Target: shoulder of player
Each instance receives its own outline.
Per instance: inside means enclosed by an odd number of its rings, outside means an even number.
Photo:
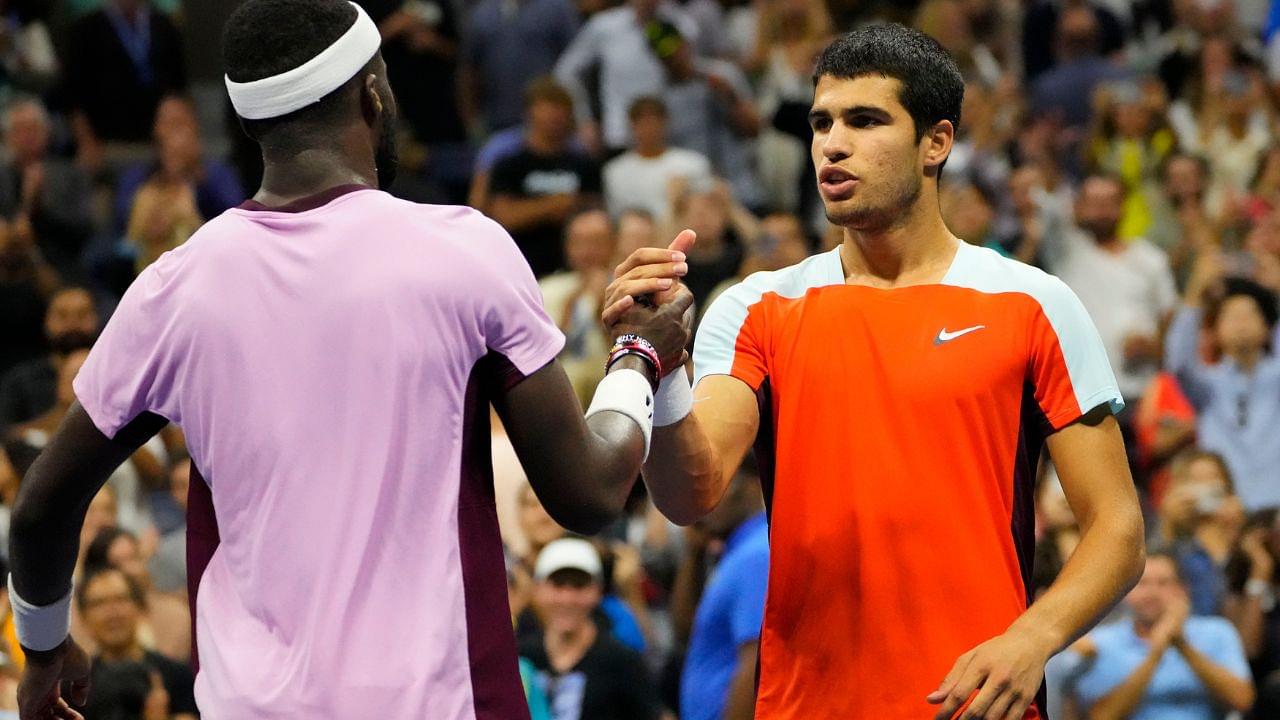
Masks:
[[[1192,615],[1185,621],[1184,630],[1187,634],[1199,639],[1215,638],[1237,634],[1235,626],[1228,619],[1218,616]]]
[[[960,249],[964,254],[946,280],[947,284],[962,287],[989,294],[1018,294],[1031,297],[1047,315],[1060,307],[1064,303],[1078,303],[1075,293],[1060,278],[1045,271],[1012,258],[1005,257],[989,248],[967,245]]]
[[[802,296],[809,289],[837,283],[831,264],[839,261],[832,255],[837,251],[829,251],[813,255],[794,265],[776,270],[760,271],[753,273],[738,283],[725,290],[720,297],[729,297],[734,301],[749,305],[753,304],[766,294],[774,294],[786,298],[794,298]]]

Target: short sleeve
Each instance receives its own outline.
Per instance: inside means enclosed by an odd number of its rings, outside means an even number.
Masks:
[[[1206,629],[1213,629],[1206,634],[1206,641],[1202,650],[1212,661],[1225,669],[1239,679],[1251,679],[1251,669],[1238,632],[1230,622],[1220,617],[1205,618]]]
[[[735,646],[758,640],[760,635],[767,589],[768,569],[768,551],[766,547],[760,552],[754,552],[746,558],[735,574],[736,590],[730,616],[730,630],[732,639]]]
[[[183,325],[177,314],[176,287],[171,270],[174,253],[169,253],[143,271],[127,290],[73,382],[76,397],[100,431],[112,438],[126,425],[145,412],[155,413],[174,422],[181,422],[178,406],[177,385],[184,354],[191,345],[184,341]]]
[[[706,310],[697,332],[693,355],[695,378],[695,385],[708,375],[730,375],[743,381],[753,390],[758,390],[767,374],[766,356],[762,341],[763,335],[760,331],[762,308],[759,303],[759,295],[753,292],[744,284],[739,284],[722,293]]]
[[[1107,404],[1111,413],[1119,413],[1124,403],[1099,333],[1080,300],[1064,283],[1053,277],[1037,296],[1040,311],[1031,319],[1029,331],[1029,373],[1037,402],[1053,430],[1060,430],[1100,405]]]
[[[496,223],[487,220],[480,230],[489,236],[489,242],[479,244],[486,267],[490,270],[485,277],[490,287],[482,290],[481,323],[487,348],[504,356],[522,376],[527,376],[554,360],[564,345],[564,335],[545,312],[538,285],[528,264],[507,232]]]

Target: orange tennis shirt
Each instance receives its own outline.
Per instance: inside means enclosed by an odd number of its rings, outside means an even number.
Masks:
[[[757,719],[922,720],[938,711],[925,701],[961,654],[1004,632],[1028,605],[1034,538],[1033,481],[1044,438],[1102,404],[1118,412],[1123,403],[1098,333],[1078,299],[1059,279],[964,242],[941,283],[888,290],[846,285],[838,248],[781,271],[754,274],[711,304],[698,331],[693,363],[698,380],[714,373],[734,376],[756,392],[761,404],[761,428],[756,448],[770,520],[771,565],[760,650]]]

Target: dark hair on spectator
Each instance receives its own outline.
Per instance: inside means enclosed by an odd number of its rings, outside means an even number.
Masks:
[[[665,119],[668,115],[668,109],[665,103],[662,99],[655,96],[640,96],[632,101],[628,109],[628,118],[633,122],[643,115],[654,114],[659,115]]]
[[[913,119],[917,141],[939,122],[946,119],[958,130],[964,95],[964,79],[954,59],[935,39],[917,30],[895,23],[874,23],[852,31],[838,38],[825,48],[818,59],[813,76],[815,83],[823,76],[850,79],[871,75],[895,78],[901,82],[899,100]]]
[[[1245,296],[1253,299],[1262,315],[1269,332],[1267,345],[1270,349],[1270,331],[1274,329],[1280,316],[1280,309],[1277,305],[1276,295],[1269,289],[1250,279],[1239,277],[1231,277],[1224,280],[1222,291],[1215,296],[1209,298],[1205,308],[1204,326],[1209,329],[1216,325],[1226,301],[1234,297]]]
[[[566,88],[552,76],[547,75],[535,78],[528,83],[524,90],[524,101],[526,109],[537,103],[542,102],[554,104],[571,109],[573,105],[573,98]]]
[[[1147,549],[1146,556],[1148,562],[1153,559],[1165,559],[1170,563],[1179,582],[1185,584],[1185,578],[1177,557],[1170,549],[1163,547],[1152,549]]]
[[[1229,494],[1235,495],[1235,483],[1229,467],[1221,454],[1195,447],[1181,451],[1170,462],[1170,469],[1175,477],[1184,473],[1190,464],[1202,460],[1213,462],[1219,469],[1225,481],[1226,489]]]
[[[110,566],[103,566],[90,569],[86,567],[84,576],[76,586],[76,601],[78,609],[83,612],[87,609],[88,599],[88,591],[94,581],[112,574],[117,574],[125,580],[130,598],[139,609],[145,610],[147,606],[146,595],[142,587],[124,571]]]
[[[109,557],[111,547],[119,538],[127,538],[136,544],[139,540],[130,532],[117,527],[106,527],[99,531],[85,551],[84,566],[86,573],[94,570],[112,567]]]
[[[298,67],[320,54],[351,28],[357,16],[356,10],[345,0],[249,0],[239,6],[228,19],[223,36],[223,60],[227,75],[232,81],[245,82],[271,77]],[[258,120],[240,119],[248,135],[261,143],[276,128],[286,125],[325,125],[339,118],[343,110],[342,96],[349,84],[344,84],[313,105],[277,118]]]

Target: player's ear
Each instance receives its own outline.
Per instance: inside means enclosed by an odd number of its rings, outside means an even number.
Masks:
[[[388,100],[382,96],[378,74],[368,72],[363,78],[360,91],[362,115],[366,123],[372,128],[381,116],[382,118],[384,105]]]
[[[925,168],[937,169],[948,157],[953,145],[955,137],[955,126],[950,120],[941,120],[933,125],[925,134],[922,140],[922,150]]]

